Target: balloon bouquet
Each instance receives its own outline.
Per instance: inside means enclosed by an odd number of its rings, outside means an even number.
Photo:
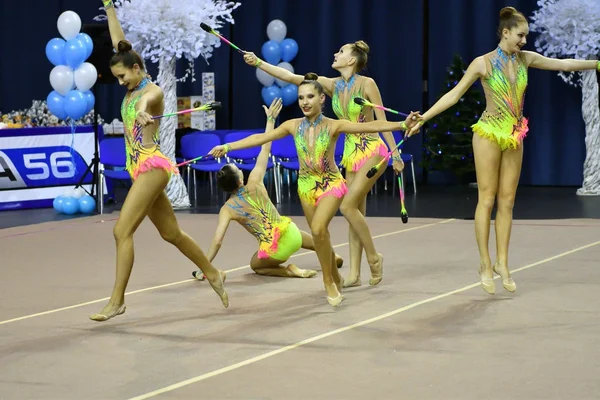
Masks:
[[[293,38],[285,38],[287,33],[287,28],[284,22],[276,19],[271,21],[267,27],[267,35],[269,40],[263,44],[261,51],[263,58],[269,63],[283,68],[293,73],[294,69],[290,63],[296,56],[298,52],[298,44]],[[259,82],[264,86],[262,90],[262,97],[265,104],[270,105],[275,98],[281,98],[284,106],[288,106],[295,103],[297,99],[297,86],[280,80],[275,78],[258,68],[256,70],[256,76]]]
[[[90,36],[85,33],[79,33],[82,25],[79,15],[72,11],[65,11],[59,17],[57,23],[58,30],[63,38],[53,38],[46,45],[46,55],[49,61],[54,65],[49,78],[53,90],[47,97],[47,109],[58,118],[62,120],[70,119],[72,137],[74,140],[75,121],[85,116],[94,108],[95,98],[91,90],[97,79],[97,71],[93,64],[85,62],[93,52],[93,42]],[[68,190],[64,196],[58,196],[53,203],[54,209],[60,213],[74,214],[80,211],[84,213],[92,213],[96,207],[94,198],[86,194],[82,188]]]

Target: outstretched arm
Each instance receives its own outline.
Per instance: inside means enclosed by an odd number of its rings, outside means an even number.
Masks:
[[[406,131],[417,125],[418,121],[418,112],[411,112],[405,121],[397,122],[393,122],[378,120],[368,122],[358,123],[345,120],[334,120],[334,128],[337,133],[355,134],[364,133],[376,133],[384,131],[404,130]]]
[[[545,70],[560,71],[570,72],[573,71],[592,70],[596,69],[600,71],[600,61],[594,60],[561,59],[549,58],[535,52],[527,51],[523,51],[528,66],[533,68]]]
[[[216,158],[222,157],[231,150],[235,150],[255,147],[271,141],[285,137],[287,135],[292,133],[293,120],[284,123],[277,128],[266,133],[254,134],[240,140],[222,145],[216,146],[208,153]]]
[[[246,52],[244,56],[245,63],[258,68],[264,71],[268,74],[276,78],[292,84],[299,85],[305,78],[301,75],[295,74],[285,69],[268,63],[260,59],[252,52]],[[319,76],[317,80],[323,87],[328,94],[332,94],[334,79]]]
[[[417,133],[421,125],[456,104],[458,101],[476,80],[486,75],[486,67],[484,58],[481,56],[473,60],[467,69],[464,76],[454,88],[443,96],[426,112],[422,116],[421,122],[407,132],[409,137]]]
[[[120,23],[117,17],[116,11],[113,4],[112,0],[101,0],[105,8],[107,16],[110,35],[113,46],[115,50],[117,50],[119,41],[125,40],[125,35],[123,31]]]
[[[384,138],[390,150],[392,151],[393,167],[396,172],[400,172],[404,166],[398,149],[396,146],[395,139],[391,131],[385,131],[380,133]],[[373,79],[368,78],[364,87],[367,100],[373,103],[382,105],[383,103],[381,95],[377,85]],[[378,121],[387,121],[385,111],[375,108],[374,111]]]
[[[219,215],[217,228],[211,244],[207,254],[207,257],[211,263],[216,256],[221,246],[225,236],[227,230],[231,220],[231,216],[225,206],[223,206],[220,211]]]
[[[263,144],[255,165],[248,178],[248,182],[262,183],[265,175],[269,160],[272,142],[268,142]],[[275,121],[279,114],[282,108],[282,99],[278,98],[272,101],[272,103],[268,109],[264,104],[263,107],[267,116],[267,122],[265,132],[271,131],[274,129]]]

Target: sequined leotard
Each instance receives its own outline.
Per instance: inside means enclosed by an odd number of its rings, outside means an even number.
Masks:
[[[498,47],[494,54],[483,56],[490,68],[486,77],[481,79],[486,99],[486,109],[477,123],[472,126],[473,131],[480,136],[495,141],[500,146],[501,150],[516,149],[522,142],[528,131],[528,120],[522,115],[525,94],[528,81],[527,68],[523,55],[515,54],[509,57]],[[514,80],[510,79],[509,68],[514,70]]]
[[[149,82],[149,78],[144,78],[136,88],[131,93],[129,99],[125,97],[122,103],[121,110],[122,117],[125,129],[125,140],[127,157],[126,162],[126,169],[135,181],[139,174],[154,168],[161,168],[173,173],[179,173],[174,164],[164,155],[160,152],[159,137],[159,129],[157,128],[152,137],[153,143],[150,145],[143,145],[143,127],[136,122],[136,110],[135,106],[142,96],[142,90]]]
[[[320,115],[312,125],[306,117],[300,120],[295,130],[294,139],[300,166],[298,181],[298,192],[301,199],[316,206],[324,196],[333,195],[339,198],[343,197],[348,190],[345,181],[335,163],[334,158],[335,147],[330,132],[329,119]],[[310,131],[310,127],[314,127],[312,135]]]
[[[359,97],[364,98],[364,84],[365,78],[359,75],[355,74],[347,82],[342,78],[337,79],[334,84],[334,89],[332,95],[332,108],[338,119],[343,119],[355,122],[364,122],[367,120],[363,112],[363,107],[354,102],[354,98]],[[363,134],[357,134],[345,135],[344,150],[343,156],[341,164],[352,171],[358,171],[366,161],[374,155],[387,156],[387,147],[378,134],[365,133]]]

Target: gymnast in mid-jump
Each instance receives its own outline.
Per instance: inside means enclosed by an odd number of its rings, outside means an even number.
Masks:
[[[110,61],[111,72],[127,90],[122,103],[121,112],[125,128],[126,155],[127,153],[126,168],[133,181],[123,205],[114,229],[117,256],[115,285],[109,301],[100,312],[89,316],[94,321],[106,321],[125,312],[125,292],[134,262],[133,234],[147,215],[160,233],[163,239],[175,245],[180,251],[203,271],[212,287],[221,299],[223,306],[228,307],[229,301],[223,284],[225,273],[214,268],[196,242],[180,229],[171,204],[164,190],[172,173],[179,173],[172,161],[162,154],[159,145],[159,123],[152,119],[152,115],[161,115],[164,111],[163,91],[147,77],[142,59],[132,48],[130,43],[125,40],[125,36],[116,14],[112,0],[102,0],[107,13],[109,29],[113,45],[117,52]]]
[[[433,118],[455,104],[476,80],[480,79],[485,93],[486,107],[478,122],[472,126],[474,134],[472,142],[478,187],[478,202],[475,214],[475,234],[480,256],[479,274],[482,288],[489,294],[495,294],[494,272],[501,276],[503,287],[510,292],[516,291],[516,284],[509,273],[508,254],[512,225],[512,213],[521,170],[523,154],[523,141],[528,131],[528,120],[523,114],[524,99],[527,85],[529,68],[558,71],[600,70],[600,62],[591,60],[557,59],[548,58],[534,52],[523,50],[529,30],[528,23],[524,15],[512,7],[505,7],[501,10],[498,31],[499,43],[495,49],[474,59],[457,85],[422,115],[422,119],[407,135],[414,135],[421,124]],[[488,248],[491,214],[496,199],[497,205],[495,225],[496,235],[496,262],[492,264]]]

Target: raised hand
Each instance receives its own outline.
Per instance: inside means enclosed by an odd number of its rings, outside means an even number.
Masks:
[[[282,99],[280,98],[275,98],[272,102],[269,108],[267,108],[264,104],[263,106],[263,110],[264,108],[267,118],[267,119],[272,118],[274,120],[278,117],[280,112],[282,109]]]

